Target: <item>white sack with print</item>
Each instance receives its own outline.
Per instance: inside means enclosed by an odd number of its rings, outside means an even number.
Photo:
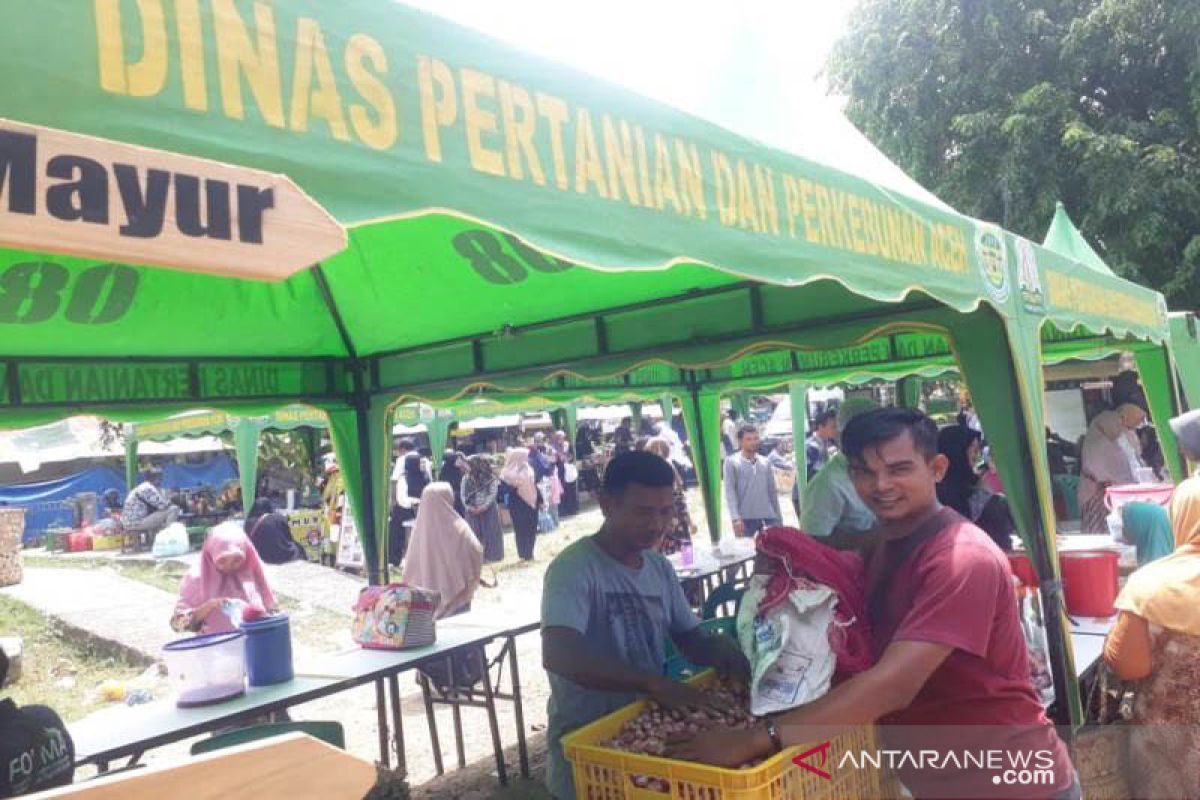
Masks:
[[[836,658],[829,644],[828,631],[838,599],[833,589],[817,584],[794,590],[786,600],[760,617],[757,610],[765,594],[768,576],[755,576],[751,579],[741,603],[737,621],[738,640],[751,665],[751,712],[757,716],[785,711],[817,699],[828,691],[836,664]]]

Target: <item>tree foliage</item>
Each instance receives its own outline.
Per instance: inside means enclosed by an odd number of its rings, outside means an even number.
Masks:
[[[847,115],[879,147],[923,185],[963,212],[995,222],[1040,242],[1060,199],[1099,254],[1119,274],[1161,290],[1175,309],[1200,305],[1200,7],[1198,0],[861,0],[827,67],[832,89],[848,97]]]

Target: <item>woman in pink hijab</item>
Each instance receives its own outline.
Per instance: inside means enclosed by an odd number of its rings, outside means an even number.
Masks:
[[[267,582],[259,555],[239,523],[231,522],[215,526],[207,537],[198,563],[181,582],[179,600],[170,624],[175,631],[208,634],[233,630],[234,626],[220,606],[224,600],[238,600],[271,614],[278,610],[277,602]]]
[[[436,612],[437,619],[469,610],[471,601],[480,582],[483,560],[483,548],[468,524],[455,510],[453,489],[448,483],[434,482],[424,489],[405,558],[402,581],[407,584],[437,591],[440,595],[440,602]]]

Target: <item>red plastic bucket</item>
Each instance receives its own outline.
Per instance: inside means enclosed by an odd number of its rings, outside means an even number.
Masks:
[[[1118,594],[1119,554],[1112,551],[1097,550],[1065,552],[1060,554],[1060,566],[1064,587],[1064,598],[1067,611],[1071,615],[1085,617],[1109,617],[1115,612],[1114,604]]]
[[[1025,586],[1033,588],[1037,588],[1039,584],[1036,573],[1028,556],[1022,553],[1008,553],[1008,559],[1013,573],[1021,582]]]

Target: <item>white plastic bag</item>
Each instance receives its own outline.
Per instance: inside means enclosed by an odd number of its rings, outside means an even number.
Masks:
[[[749,583],[739,610],[737,628],[739,643],[751,664],[751,712],[757,716],[785,711],[819,698],[827,692],[836,666],[836,658],[829,644],[828,633],[837,599],[834,590],[820,585],[793,591],[786,600],[759,618],[757,609],[766,592],[767,576],[755,576]]]
[[[152,548],[152,553],[155,558],[174,557],[186,554],[191,550],[187,531],[183,524],[177,522],[169,525],[156,535]]]

